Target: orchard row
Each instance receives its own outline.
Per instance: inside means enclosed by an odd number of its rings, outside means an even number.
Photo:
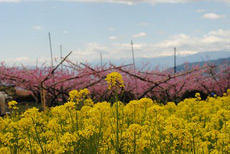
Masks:
[[[113,94],[112,92],[108,90],[105,81],[106,75],[112,72],[118,72],[123,76],[124,84],[125,85],[122,90],[118,91],[119,95],[119,99],[126,103],[134,99],[140,99],[144,97],[148,97],[165,103],[168,101],[177,101],[182,98],[187,97],[189,91],[199,90],[201,94],[208,95],[214,93],[218,95],[222,95],[226,89],[230,87],[230,65],[224,63],[218,66],[210,65],[206,65],[201,67],[197,65],[190,68],[185,65],[184,71],[175,73],[170,69],[162,71],[157,68],[150,70],[146,70],[147,66],[143,66],[144,69],[133,69],[133,66],[116,66],[112,65],[108,66],[100,66],[92,67],[88,65],[76,66],[69,62],[69,68],[64,67],[55,69],[43,66],[43,67],[30,68],[22,67],[8,67],[2,63],[0,67],[0,78],[1,82],[7,85],[12,85],[29,91],[35,99],[38,102],[42,101],[41,98],[47,100],[47,105],[50,106],[55,105],[58,101],[66,102],[68,97],[68,92],[73,89],[81,89],[88,88],[91,94],[91,98],[97,101],[110,100]],[[195,96],[193,92],[191,96]]]

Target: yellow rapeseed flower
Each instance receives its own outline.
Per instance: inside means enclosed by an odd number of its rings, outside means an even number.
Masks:
[[[98,102],[94,104],[90,98],[87,98],[88,90],[77,91],[75,90],[69,93],[72,100],[63,105],[50,108],[47,112],[41,112],[36,108],[29,109],[20,116],[11,116],[0,117],[0,154],[16,153],[45,153],[49,154],[76,153],[173,153],[230,153],[230,95],[228,94],[223,97],[210,98],[202,101],[198,93],[195,98],[189,98],[184,100],[176,105],[174,102],[168,102],[167,105],[161,105],[148,98],[143,98],[139,100],[133,100],[126,104],[119,101],[112,106],[110,102]],[[16,102],[10,102],[11,107],[15,106]],[[77,105],[83,105],[81,108],[76,108]],[[116,88],[121,82],[115,84]],[[75,101],[80,101],[79,104]]]
[[[73,90],[69,92],[69,101],[74,102],[76,102],[78,105],[79,101],[80,101],[86,98],[86,96],[90,93],[88,89],[84,88],[86,89],[81,89],[80,91],[76,90]]]
[[[197,100],[201,100],[201,98],[200,93],[196,93],[195,96]]]
[[[105,80],[106,80],[109,85],[108,89],[112,89],[110,88],[115,87],[117,86],[121,88],[122,87],[124,87],[124,82],[122,78],[122,75],[121,74],[116,72],[113,72],[107,75]]]
[[[19,108],[15,106],[18,104],[16,101],[11,101],[7,103],[9,104],[8,105],[10,109],[17,109]]]
[[[227,95],[230,95],[230,89],[227,89]]]

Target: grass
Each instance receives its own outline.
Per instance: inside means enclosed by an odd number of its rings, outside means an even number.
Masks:
[[[18,113],[19,112],[25,112],[27,109],[35,107],[39,109],[40,110],[42,110],[42,105],[41,104],[37,104],[34,102],[18,102],[17,107],[19,107]]]

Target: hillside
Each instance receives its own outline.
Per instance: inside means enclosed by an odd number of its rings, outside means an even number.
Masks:
[[[214,60],[202,61],[198,62],[186,63],[187,66],[188,64],[190,68],[194,65],[204,66],[202,65],[207,64],[212,64],[219,65],[225,63],[225,62],[230,63],[230,57],[226,58],[221,58]],[[180,64],[182,65],[177,65],[177,71],[183,71],[184,69],[184,65],[186,64]]]
[[[177,55],[177,65],[183,65],[183,64],[188,62],[189,63],[206,62],[219,59],[223,59],[227,57],[230,57],[230,51],[206,51],[208,52],[203,52],[190,55]],[[141,68],[145,65],[143,64],[148,64],[146,68],[147,69],[152,69],[156,67],[158,67],[163,70],[164,69],[170,68],[174,66],[174,56],[159,56],[161,57],[150,58],[140,57],[136,57],[135,60],[136,68]],[[132,58],[130,58],[132,57],[128,58],[112,59],[114,58],[108,59],[103,59],[103,64],[107,64],[112,63],[118,65],[127,64],[131,64],[132,62]],[[98,61],[92,61],[88,63],[90,63],[94,65],[98,65],[101,63]]]

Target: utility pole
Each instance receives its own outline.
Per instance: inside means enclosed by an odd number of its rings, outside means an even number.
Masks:
[[[62,62],[62,45],[60,45],[60,59]]]
[[[131,39],[131,43],[132,55],[133,62],[134,70],[136,69],[135,66],[134,51],[133,45],[133,41]]]
[[[100,58],[101,68],[102,66],[102,53],[100,51]]]
[[[36,68],[38,68],[38,58],[36,58]]]
[[[135,65],[134,51],[133,45],[133,41],[131,39],[131,44],[132,54],[133,64],[134,70],[136,70]],[[138,87],[137,80],[135,77],[135,86],[136,84],[135,88],[136,92],[135,96],[137,99],[137,91]]]
[[[62,61],[62,45],[60,45],[60,61]],[[61,65],[61,71],[62,69],[62,63]]]
[[[48,33],[49,39],[50,50],[51,58],[51,66],[53,69],[53,58],[52,47],[51,40],[51,36],[50,32]]]
[[[177,71],[176,66],[176,47],[174,47],[174,73],[175,75]]]
[[[177,72],[176,67],[176,47],[174,47],[174,76],[176,76],[176,70]],[[176,77],[174,78],[175,82],[175,85],[174,90],[175,94],[174,98],[175,96],[174,100],[176,104],[177,102],[177,96],[176,83]]]

